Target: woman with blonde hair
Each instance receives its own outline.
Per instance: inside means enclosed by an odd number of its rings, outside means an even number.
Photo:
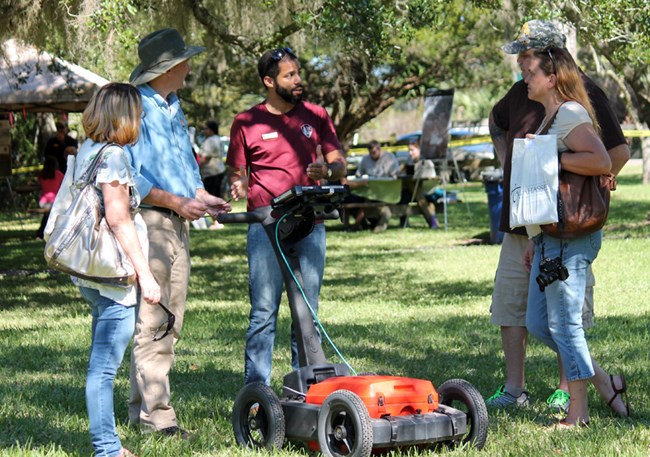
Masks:
[[[627,388],[623,375],[611,376],[591,357],[582,325],[582,314],[588,266],[595,260],[602,243],[602,230],[573,239],[560,239],[542,233],[539,226],[526,227],[531,241],[525,254],[524,263],[531,270],[526,320],[527,330],[559,355],[568,381],[570,401],[567,417],[557,425],[564,428],[589,424],[587,392],[588,382],[592,383],[611,409],[622,418],[630,415],[625,395]],[[611,160],[598,134],[599,128],[578,68],[568,51],[557,46],[534,51],[525,79],[528,89],[528,97],[542,104],[545,109],[545,117],[537,132],[542,133],[549,123],[548,133],[557,135],[557,144],[562,169],[581,175],[596,176],[608,173],[611,167]],[[558,268],[566,268],[566,279],[555,278],[560,275],[544,271],[544,288],[536,280],[542,270],[540,264],[548,259],[559,260]]]
[[[137,305],[140,295],[150,306],[160,302],[160,288],[148,267],[148,243],[146,227],[143,219],[136,211],[140,201],[134,182],[129,153],[122,147],[136,142],[139,134],[142,110],[140,91],[129,84],[109,83],[101,88],[90,101],[83,113],[82,122],[87,138],[77,154],[75,165],[75,180],[79,179],[98,154],[102,154],[101,163],[96,177],[95,186],[102,202],[107,222],[135,268],[138,285],[124,288],[109,286],[75,278],[72,279],[79,287],[81,294],[91,305],[92,323],[91,347],[86,386],[86,401],[89,418],[91,439],[97,457],[126,457],[134,455],[122,446],[116,430],[113,401],[113,387],[115,375],[121,363],[126,348],[134,333]]]

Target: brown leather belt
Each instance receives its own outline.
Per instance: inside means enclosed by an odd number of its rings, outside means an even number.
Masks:
[[[185,218],[174,211],[168,208],[155,206],[152,206],[148,207],[141,207],[141,209],[148,209],[163,213],[167,215],[174,216],[182,220],[183,221],[185,221]]]

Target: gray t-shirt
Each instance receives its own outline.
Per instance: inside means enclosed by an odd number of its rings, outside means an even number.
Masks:
[[[566,101],[559,109],[556,117],[547,134],[553,134],[557,135],[557,144],[559,153],[569,150],[564,141],[567,137],[572,132],[574,128],[582,124],[587,123],[593,125],[588,113],[584,107],[575,101]]]
[[[370,155],[364,155],[356,172],[356,176],[359,177],[366,175],[370,177],[396,177],[399,171],[399,164],[394,154],[390,152],[382,152],[382,154],[376,161],[371,158]]]

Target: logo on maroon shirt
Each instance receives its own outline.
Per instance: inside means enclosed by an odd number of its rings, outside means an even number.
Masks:
[[[303,124],[301,127],[302,132],[307,138],[311,138],[311,136],[313,132],[313,128],[311,125],[307,124]]]

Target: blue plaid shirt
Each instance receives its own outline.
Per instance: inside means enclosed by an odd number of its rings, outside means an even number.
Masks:
[[[143,114],[139,139],[135,145],[127,147],[131,155],[133,167],[135,171],[135,183],[138,191],[144,200],[154,186],[178,196],[194,198],[198,188],[204,188],[200,175],[198,165],[193,153],[187,122],[180,106],[179,100],[175,93],[171,93],[165,101],[149,84],[138,86],[142,96]]]

